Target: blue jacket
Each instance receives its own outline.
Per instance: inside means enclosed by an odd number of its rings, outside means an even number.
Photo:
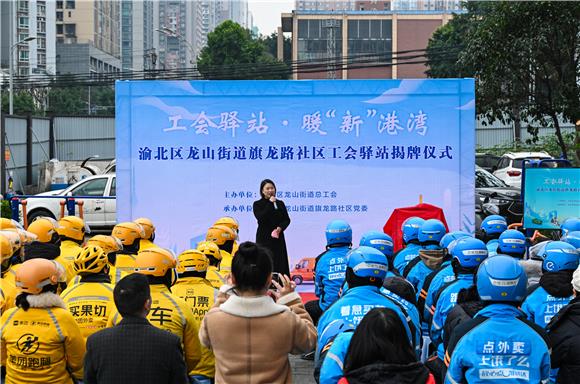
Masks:
[[[556,314],[574,298],[574,296],[564,297],[564,298],[551,296],[543,287],[539,286],[530,294],[529,294],[522,305],[521,309],[526,315],[529,320],[534,322],[545,329],[547,325]]]
[[[488,257],[497,255],[498,254],[499,240],[497,239],[493,239],[489,241],[488,241],[486,245],[486,246],[488,250]]]
[[[402,273],[404,269],[409,262],[415,258],[419,256],[419,251],[422,247],[419,244],[411,243],[406,245],[406,247],[398,252],[393,261],[394,267],[396,269],[401,273]]]
[[[328,351],[323,362],[322,363],[319,380],[320,384],[336,384],[343,375],[344,362],[353,333],[354,332],[345,332],[336,336],[332,345]]]
[[[378,287],[368,286],[361,286],[350,288],[332,305],[324,312],[319,321],[317,329],[320,336],[329,323],[336,319],[342,318],[343,320],[352,324],[356,327],[367,312],[376,307],[385,307],[393,310],[398,313],[404,324],[407,334],[412,345],[415,345],[414,340],[415,338],[410,329],[404,314],[397,304],[391,299],[381,293]]]
[[[345,279],[346,265],[347,260],[345,255],[349,252],[350,247],[345,246],[343,247],[336,247],[330,248],[317,259],[315,270],[315,293],[319,299],[320,308],[324,311],[338,299],[341,287]]]
[[[550,349],[547,337],[541,328],[525,319],[523,313],[513,306],[506,304],[490,304],[476,314],[475,318],[459,325],[455,330],[451,338],[445,357],[445,362],[448,366],[445,383],[452,384],[460,383],[485,384],[496,382],[503,384],[528,383],[548,383],[550,371]]]
[[[438,271],[435,276],[432,280],[428,288],[426,295],[423,311],[424,320],[427,324],[431,324],[432,319],[435,309],[433,308],[433,304],[436,294],[438,293],[442,286],[456,279],[452,266],[449,264],[443,268]],[[425,294],[423,290],[427,287],[422,287],[421,295]]]
[[[430,332],[431,341],[437,349],[438,356],[442,361],[444,358],[443,333],[443,327],[448,315],[456,304],[458,294],[461,289],[468,288],[473,285],[473,275],[469,274],[460,274],[454,282],[452,282],[439,293],[435,311],[433,317]]]

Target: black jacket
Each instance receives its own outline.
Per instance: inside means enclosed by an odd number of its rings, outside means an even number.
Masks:
[[[378,384],[423,384],[429,382],[429,372],[425,366],[419,362],[406,365],[379,363],[370,364],[347,373],[345,377],[348,381],[348,384],[365,384],[369,383]]]
[[[547,328],[553,348],[551,358],[551,364],[553,368],[559,368],[559,372],[557,378],[557,383],[578,383],[580,376],[580,297],[575,297],[568,305],[561,309],[557,315],[553,317]]]
[[[168,332],[159,329],[150,324],[145,318],[124,317],[118,325],[112,328],[104,329],[90,336],[87,341],[87,349],[84,365],[84,384],[102,383],[137,384],[184,384],[188,383],[186,368],[180,341],[178,337]]]

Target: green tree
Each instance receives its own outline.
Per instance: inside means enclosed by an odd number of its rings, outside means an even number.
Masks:
[[[37,109],[34,102],[34,98],[28,92],[22,91],[15,91],[13,97],[13,109],[14,115],[22,115],[35,114],[37,111]],[[9,111],[9,96],[8,92],[2,92],[2,112],[8,115]]]
[[[207,46],[203,48],[197,59],[197,67],[200,73],[207,79],[287,79],[290,73],[288,66],[267,53],[262,41],[253,37],[249,30],[243,28],[238,24],[229,19],[218,26],[213,32],[209,33]]]
[[[54,115],[89,115],[106,115],[113,115],[115,112],[115,98],[114,89],[110,86],[70,86],[66,87],[55,87],[51,88],[48,95],[49,100],[47,113]],[[90,101],[90,110],[89,107],[89,99]]]
[[[277,58],[278,36],[277,32],[274,32],[267,36],[260,36],[260,39],[263,43],[267,52],[273,57]],[[284,36],[283,39],[283,48],[284,62],[288,63],[292,61],[292,51],[291,38]]]
[[[579,84],[580,62],[580,3],[574,2],[469,2],[465,4],[467,12],[436,32],[428,45],[428,75],[432,77],[456,77],[471,76],[477,78],[477,112],[489,122],[497,119],[507,122],[515,122],[516,130],[521,120],[527,121],[537,129],[531,133],[536,133],[539,126],[553,127],[561,152],[567,157],[568,149],[562,134],[559,117],[572,122],[580,120],[580,88]],[[575,155],[580,159],[580,126],[576,126]],[[441,55],[441,50],[456,45],[460,48],[447,56]]]

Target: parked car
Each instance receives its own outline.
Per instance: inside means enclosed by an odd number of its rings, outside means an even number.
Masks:
[[[27,199],[27,217],[29,223],[40,216],[47,216],[56,219],[60,218],[60,203],[61,199],[49,198],[42,198],[42,196],[90,196],[96,198],[88,198],[82,199],[84,203],[83,212],[85,222],[92,228],[108,228],[116,225],[116,198],[104,198],[102,197],[116,196],[116,175],[111,173],[92,176],[88,177],[64,189],[56,190],[38,194],[39,198],[31,198]]]
[[[500,157],[492,154],[486,153],[476,153],[476,165],[480,167],[489,172],[492,172],[492,169],[497,166]]]
[[[314,274],[316,259],[314,258],[302,258],[295,266],[295,268],[291,272],[291,279],[298,285],[302,284],[305,281],[309,281],[314,282]]]
[[[503,155],[500,159],[497,165],[493,170],[493,174],[508,185],[517,188],[521,188],[521,177],[523,160],[526,159],[539,160],[552,158],[547,152],[517,152],[513,153],[511,152]]]
[[[521,222],[523,214],[523,205],[521,199],[521,193],[519,189],[508,186],[501,180],[480,167],[476,166],[475,173],[476,227],[479,228],[482,220],[490,214],[498,214],[504,216],[510,224],[516,222]]]

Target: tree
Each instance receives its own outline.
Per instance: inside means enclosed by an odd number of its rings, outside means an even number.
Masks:
[[[278,40],[278,33],[274,32],[267,36],[260,36],[260,39],[263,43],[267,52],[273,57],[277,58]],[[288,63],[292,61],[292,47],[291,38],[284,36],[283,39],[283,52],[284,62]]]
[[[477,112],[489,122],[497,119],[517,123],[521,120],[526,120],[532,125],[553,126],[563,155],[568,156],[568,149],[562,134],[559,117],[575,123],[580,117],[580,3],[572,2],[469,2],[465,4],[467,12],[436,32],[428,44],[429,77],[456,77],[471,76],[477,78]],[[457,44],[460,49],[448,56],[442,56],[438,50],[450,47]],[[580,159],[580,127],[576,127],[576,156]]]
[[[114,89],[110,86],[70,86],[66,87],[55,87],[51,88],[48,94],[49,99],[47,113],[54,115],[113,115],[115,112],[115,98]],[[90,101],[90,109],[89,106],[89,99]]]
[[[13,109],[14,115],[22,115],[35,114],[37,111],[34,101],[33,97],[29,93],[22,91],[15,91],[13,97]],[[9,111],[9,96],[8,92],[2,92],[2,112],[8,115]]]
[[[213,32],[209,33],[207,46],[203,48],[197,59],[197,67],[200,73],[207,79],[287,79],[290,73],[288,66],[268,54],[262,41],[253,37],[250,32],[231,20],[227,20],[218,26]]]

